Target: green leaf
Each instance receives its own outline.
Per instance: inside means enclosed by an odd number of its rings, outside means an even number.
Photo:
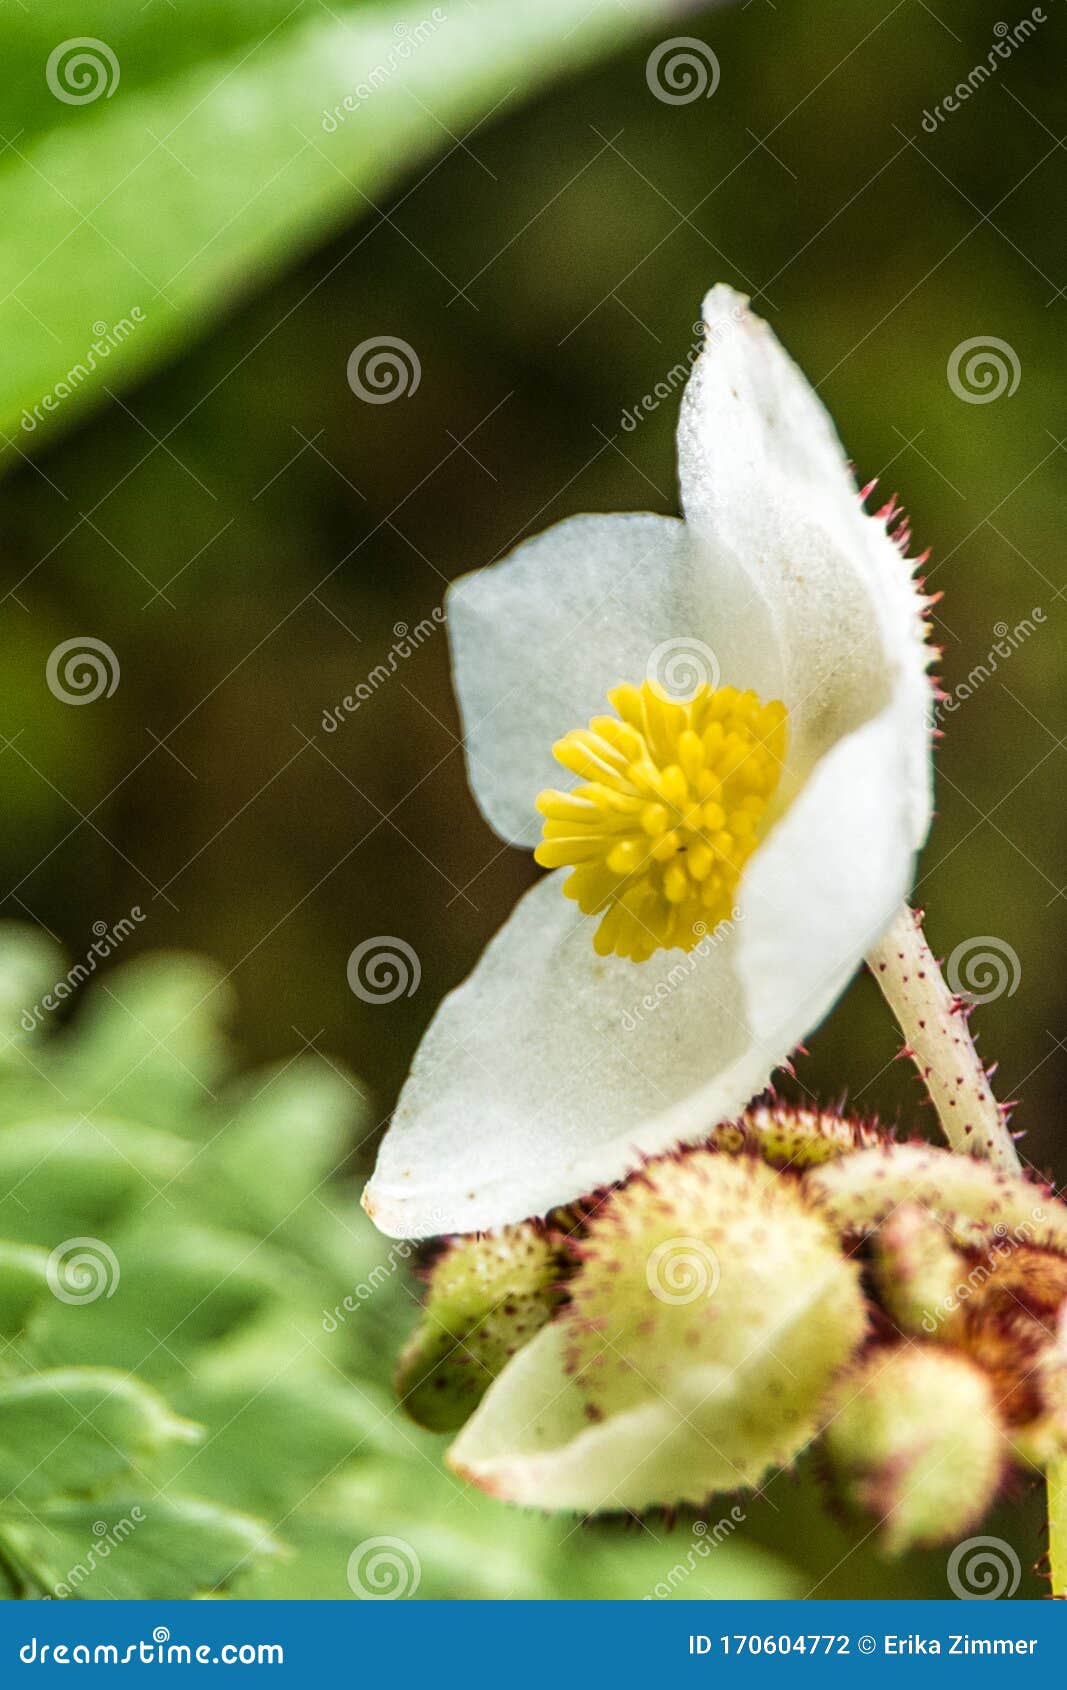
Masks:
[[[0,1127],[0,1235],[52,1249],[72,1238],[109,1231],[130,1206],[146,1207],[153,1199],[163,1207],[165,1189],[179,1175],[192,1152],[180,1139],[113,1120],[90,1122],[79,1116],[61,1116]]]
[[[29,1567],[42,1590],[61,1599],[183,1599],[225,1587],[265,1557],[278,1558],[281,1548],[262,1523],[222,1508],[183,1497],[173,1498],[146,1492],[93,1502],[49,1502],[23,1518],[0,1522],[0,1535]]]
[[[239,1235],[199,1227],[183,1218],[168,1224],[161,1206],[158,1221],[153,1214],[125,1232],[113,1233],[109,1243],[121,1275],[113,1293],[80,1303],[52,1299],[40,1307],[28,1330],[34,1349],[50,1363],[92,1363],[100,1358],[159,1383],[184,1376],[187,1361],[198,1351],[219,1342],[286,1293],[296,1270],[267,1244]]]
[[[15,1336],[23,1330],[35,1305],[45,1296],[50,1294],[47,1277],[48,1255],[45,1251],[3,1241],[0,1245],[0,1336],[7,1338]]]
[[[799,1598],[811,1583],[783,1560],[743,1541],[736,1515],[694,1531],[692,1522],[598,1523],[561,1532],[559,1519],[515,1511],[502,1514],[501,1507],[442,1471],[427,1453],[413,1453],[408,1462],[381,1461],[337,1478],[317,1491],[303,1510],[286,1522],[286,1535],[295,1554],[288,1564],[262,1563],[239,1594],[262,1599],[343,1599],[358,1596],[360,1581],[372,1577],[372,1559],[379,1548],[384,1557],[377,1570],[387,1589],[419,1599],[540,1599]]]
[[[230,1224],[260,1229],[266,1234],[283,1225],[343,1162],[357,1110],[362,1112],[362,1095],[352,1082],[317,1059],[308,1059],[256,1075],[254,1080],[228,1093],[204,1123],[209,1146],[192,1169],[205,1207],[226,1217]]]
[[[193,1439],[198,1435],[191,1423],[177,1419],[157,1393],[141,1383],[109,1369],[70,1368],[45,1372],[0,1384],[0,1496],[6,1499],[0,1506],[25,1505],[62,1494],[85,1494],[131,1471],[172,1441]]]
[[[234,299],[329,231],[371,210],[397,179],[505,100],[619,45],[649,19],[663,22],[664,0],[627,0],[592,6],[585,0],[543,0],[528,6],[493,0],[435,9],[421,0],[390,6],[343,2],[329,8],[275,0],[202,0],[177,8],[146,8],[137,0],[111,0],[88,28],[83,11],[71,5],[18,9],[7,20],[0,128],[11,140],[0,170],[0,221],[8,232],[0,262],[0,328],[6,353],[0,387],[0,426],[25,449],[173,351]],[[99,88],[99,98],[71,104],[79,84],[54,67],[51,93],[44,67],[66,28],[71,38],[93,33],[105,43],[80,92]]]
[[[20,924],[0,922],[0,1065],[10,1062],[26,1039],[40,1035],[42,1020],[38,1013],[39,1001],[64,971],[62,952],[44,933]],[[47,1015],[42,1023],[47,1026]]]
[[[181,1455],[182,1488],[221,1499],[231,1505],[273,1518],[288,1513],[348,1462],[375,1463],[386,1453],[400,1459],[415,1451],[396,1426],[392,1399],[386,1392],[350,1382],[337,1375],[315,1374],[305,1365],[278,1366],[259,1383],[246,1376],[224,1384],[197,1380],[176,1393],[176,1402],[183,1411],[212,1429],[194,1453]]]
[[[219,969],[197,957],[160,953],[125,964],[94,982],[71,1027],[50,1047],[48,1076],[70,1102],[86,1112],[100,1110],[155,1126],[170,1126],[182,1121],[189,1111],[212,1102],[213,1088],[230,1055],[219,1025],[230,1015],[231,994]]]
[[[555,1594],[552,1563],[559,1546],[558,1523],[514,1513],[508,1517],[506,1536],[498,1530],[499,1508],[442,1472],[431,1455],[413,1449],[408,1460],[379,1461],[318,1488],[301,1514],[286,1522],[286,1534],[296,1553],[287,1567],[263,1565],[242,1594],[261,1599],[353,1599],[380,1578],[378,1588],[421,1599],[441,1599],[461,1593],[472,1601],[516,1597],[544,1599]]]

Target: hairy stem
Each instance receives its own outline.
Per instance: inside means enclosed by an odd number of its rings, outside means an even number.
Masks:
[[[969,1031],[965,1002],[951,993],[923,934],[917,913],[903,905],[881,941],[866,958],[904,1033],[907,1053],[912,1057],[929,1092],[952,1149],[992,1160],[996,1166],[1013,1171],[1019,1169],[1019,1157]]]
[[[870,952],[868,962],[904,1032],[908,1051],[917,1065],[939,1115],[946,1137],[954,1150],[989,1159],[1002,1168],[1018,1170],[1019,1158],[971,1036],[962,1002],[950,992],[923,935],[918,914],[903,905],[881,943]],[[1050,1462],[1047,1475],[1050,1573],[1053,1596],[1067,1598],[1067,1456]]]

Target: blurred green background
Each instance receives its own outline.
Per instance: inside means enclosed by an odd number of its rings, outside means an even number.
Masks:
[[[748,291],[829,403],[861,478],[901,493],[929,562],[947,690],[990,671],[942,720],[938,819],[919,872],[930,940],[941,953],[984,935],[1019,966],[975,1021],[1034,1164],[1062,1172],[1063,974],[1058,947],[1065,864],[1062,503],[1067,490],[1063,107],[1064,11],[957,0],[758,0],[713,9],[615,3],[382,7],[108,0],[89,7],[61,2],[40,13],[6,12],[0,158],[3,508],[0,628],[3,915],[37,923],[83,958],[95,928],[144,911],[120,955],[174,947],[214,957],[237,1001],[236,1037],[251,1061],[285,1063],[311,1048],[359,1076],[361,1118],[342,1135],[343,1176],[358,1182],[433,1006],[465,974],[535,871],[488,833],[466,788],[444,633],[437,628],[335,733],[321,719],[440,604],[447,581],[577,510],[675,509],[672,399],[628,429],[621,421],[689,351],[703,291],[720,278]],[[687,1527],[580,1532],[471,1502],[441,1477],[442,1513],[469,1548],[426,1594],[644,1594],[685,1548]],[[939,1555],[887,1568],[814,1508],[812,1475],[773,1480],[707,1583],[722,1594],[947,1594]],[[864,979],[812,1040],[793,1087],[933,1129],[873,986]],[[416,1540],[420,1458],[380,1470],[364,1449],[350,1476],[361,1503],[331,1500],[331,1545],[292,1594],[344,1595],[346,1545],[374,1527]],[[345,962],[357,942],[384,932],[415,946],[422,980],[414,995],[369,1005],[348,990]],[[59,642],[87,636],[109,645],[122,673],[112,694],[75,708],[48,689],[45,664]],[[665,103],[645,78],[650,50],[678,34],[709,43],[720,71],[712,96]],[[409,394],[385,405],[360,400],[345,376],[352,349],[382,335],[406,341],[422,372]],[[382,1391],[411,1307],[404,1266],[379,1301],[374,1339],[348,1333],[338,1365]],[[53,49],[80,35],[107,43],[121,74],[91,100],[57,97]],[[1015,391],[961,398],[948,369],[958,347],[995,338]],[[1042,1549],[1040,1501],[1022,1491],[992,1524],[1030,1568]],[[924,119],[1022,18],[1044,18],[944,120]],[[41,402],[123,318],[134,325],[52,406]],[[384,1250],[347,1206],[356,1281]],[[264,1485],[235,1503],[276,1527],[286,1510]],[[377,87],[330,126],[322,119],[378,67]],[[1033,629],[991,665],[988,653],[1026,618]],[[506,1592],[482,1586],[507,1552]],[[347,1288],[335,1239],[330,1283]]]

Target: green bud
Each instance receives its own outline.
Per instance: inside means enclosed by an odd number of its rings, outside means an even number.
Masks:
[[[454,1431],[464,1424],[507,1361],[547,1322],[559,1301],[558,1285],[566,1269],[560,1239],[529,1222],[490,1235],[465,1237],[449,1243],[427,1273],[428,1289],[421,1323],[400,1355],[396,1380],[398,1392],[412,1419],[434,1431]]]
[[[1050,1196],[1048,1189],[985,1161],[917,1142],[857,1151],[823,1167],[814,1168],[803,1178],[806,1191],[834,1227],[849,1237],[866,1236],[875,1231],[903,1202],[917,1205],[936,1215],[956,1244],[977,1247],[999,1236],[1010,1236],[1067,1253],[1067,1207]]]
[[[859,1369],[842,1380],[824,1443],[846,1502],[878,1522],[881,1546],[888,1555],[957,1540],[982,1518],[998,1487],[1008,1453],[989,1377],[964,1355],[930,1344],[910,1344],[870,1350]]]
[[[933,1336],[952,1319],[957,1290],[967,1272],[964,1256],[954,1248],[938,1218],[918,1205],[904,1203],[889,1216],[874,1239],[875,1280],[883,1305],[901,1332]]]
[[[788,1464],[818,1428],[820,1405],[837,1370],[846,1363],[863,1336],[866,1319],[856,1268],[844,1256],[824,1221],[805,1204],[798,1184],[753,1159],[697,1150],[652,1162],[594,1211],[578,1250],[580,1261],[563,1314],[567,1361],[590,1413],[600,1420],[652,1402],[687,1420],[702,1445],[694,1472],[679,1470],[673,1492],[656,1500],[669,1501],[697,1494],[756,1482],[769,1468]]]
[[[831,1161],[855,1151],[889,1143],[887,1135],[874,1123],[826,1109],[810,1109],[774,1104],[757,1106],[745,1112],[737,1122],[722,1123],[712,1131],[709,1141],[715,1148],[731,1153],[747,1150],[759,1155],[772,1166],[799,1170]]]
[[[986,1252],[969,1254],[965,1264],[965,1276],[957,1289],[951,1330],[953,1341],[984,1369],[990,1379],[1001,1418],[1009,1426],[1016,1451],[1041,1465],[1067,1449],[1067,1357],[1059,1332],[1067,1294],[1067,1258],[1056,1252],[1017,1243],[1006,1236],[998,1238]]]
[[[825,1398],[863,1340],[867,1318],[858,1272],[825,1222],[805,1201],[799,1178],[774,1171],[756,1157],[695,1149],[655,1159],[591,1208],[571,1248],[576,1260],[563,1307],[503,1371],[448,1453],[453,1469],[500,1499],[587,1513],[704,1502],[712,1493],[757,1484],[770,1469],[790,1464],[824,1423]]]
[[[1067,1295],[1067,1207],[1040,1184],[987,1162],[917,1143],[861,1151],[804,1174],[802,1183],[808,1196],[845,1239],[872,1238],[880,1299],[901,1328],[938,1337],[974,1361],[991,1382],[1000,1420],[1010,1428],[1012,1452],[1021,1461],[1043,1466],[1067,1451],[1067,1348],[1058,1334]]]

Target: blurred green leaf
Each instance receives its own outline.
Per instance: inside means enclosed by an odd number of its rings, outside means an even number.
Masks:
[[[358,1562],[368,1540],[392,1536],[411,1546],[423,1597],[639,1596],[668,1574],[678,1552],[662,1529],[574,1531],[562,1546],[558,1521],[503,1510],[443,1469],[441,1440],[398,1416],[389,1375],[415,1306],[407,1248],[389,1244],[368,1224],[353,1190],[329,1179],[362,1127],[361,1093],[347,1077],[315,1058],[251,1075],[211,1096],[227,1051],[218,1020],[229,1008],[214,971],[190,958],[157,956],[121,966],[89,986],[69,1028],[10,1051],[9,1091],[0,1091],[0,1321],[8,1375],[0,1390],[0,1537],[0,1595],[183,1597],[207,1590],[264,1598],[359,1597]],[[796,1577],[769,1553],[725,1542],[691,1595],[794,1594]],[[451,1282],[446,1313],[467,1331],[463,1284]],[[77,1279],[77,1250],[100,1255],[100,1275]],[[81,1113],[54,1115],[57,1085],[76,1096]],[[7,930],[15,961],[31,952],[18,930]],[[115,1102],[141,1110],[142,1118],[114,1119]],[[12,1099],[41,1113],[11,1117]]]
[[[177,1137],[105,1118],[92,1122],[80,1115],[64,1115],[0,1126],[0,1235],[53,1249],[70,1238],[109,1229],[132,1202],[146,1203],[178,1175],[192,1153]]]
[[[279,1547],[259,1522],[211,1505],[183,1498],[175,1500],[146,1491],[95,1502],[52,1502],[36,1509],[33,1516],[4,1526],[4,1534],[24,1565],[28,1563],[42,1588],[60,1596],[84,1599],[181,1599],[216,1590],[231,1581],[238,1569],[254,1558],[279,1555]]]
[[[8,1051],[17,1048],[39,1031],[31,1007],[56,979],[61,967],[61,950],[44,933],[17,923],[0,923],[0,1066],[9,1060]],[[29,1018],[29,1028],[23,1024],[23,1017]]]
[[[262,1073],[239,1089],[231,1088],[205,1123],[210,1143],[194,1169],[206,1204],[225,1215],[231,1224],[244,1224],[268,1232],[283,1225],[304,1200],[314,1194],[345,1159],[355,1112],[362,1113],[362,1095],[347,1077],[312,1058]]]
[[[162,1384],[182,1373],[193,1354],[222,1340],[284,1291],[288,1269],[266,1245],[235,1233],[218,1232],[194,1225],[185,1218],[168,1220],[161,1205],[157,1213],[109,1236],[109,1246],[122,1274],[114,1293],[76,1304],[49,1297],[28,1330],[31,1342],[48,1363],[89,1363],[100,1357]]]
[[[7,1337],[15,1336],[23,1330],[34,1306],[48,1291],[47,1276],[48,1254],[43,1250],[5,1242],[0,1242],[0,1335]]]
[[[233,1001],[219,969],[194,956],[161,953],[131,962],[110,974],[79,1008],[70,1027],[56,1041],[50,1075],[67,1100],[85,1111],[101,1110],[159,1127],[185,1121],[191,1109],[207,1104],[213,1097],[212,1087],[227,1064],[229,1052],[220,1024],[227,1018]],[[132,929],[140,909],[137,905],[127,924]]]
[[[314,1493],[322,1478],[353,1462],[375,1465],[384,1455],[404,1459],[415,1451],[395,1427],[392,1398],[384,1391],[294,1366],[264,1377],[258,1389],[251,1390],[248,1376],[223,1384],[194,1382],[175,1393],[181,1409],[220,1430],[183,1461],[183,1484],[193,1491],[218,1497],[231,1505],[269,1516],[286,1514]]]
[[[106,1369],[72,1368],[46,1372],[0,1384],[0,1494],[7,1497],[0,1511],[14,1500],[23,1505],[54,1495],[88,1493],[151,1457],[169,1441],[195,1438],[195,1427],[174,1417],[161,1397],[145,1385]]]
[[[0,264],[0,326],[7,351],[0,390],[0,426],[25,446],[78,416],[106,390],[122,385],[197,332],[231,300],[328,231],[377,207],[374,200],[402,174],[501,103],[621,42],[665,10],[662,0],[589,7],[587,0],[541,0],[537,6],[517,7],[508,0],[479,0],[449,9],[409,0],[403,5],[285,3],[215,0],[146,14],[140,0],[112,0],[98,15],[96,46],[63,55],[64,26],[73,39],[86,36],[85,14],[69,5],[9,17],[0,125],[9,142],[0,174],[0,218],[10,233]],[[368,329],[389,332],[388,315]],[[11,53],[23,74],[11,76]]]

